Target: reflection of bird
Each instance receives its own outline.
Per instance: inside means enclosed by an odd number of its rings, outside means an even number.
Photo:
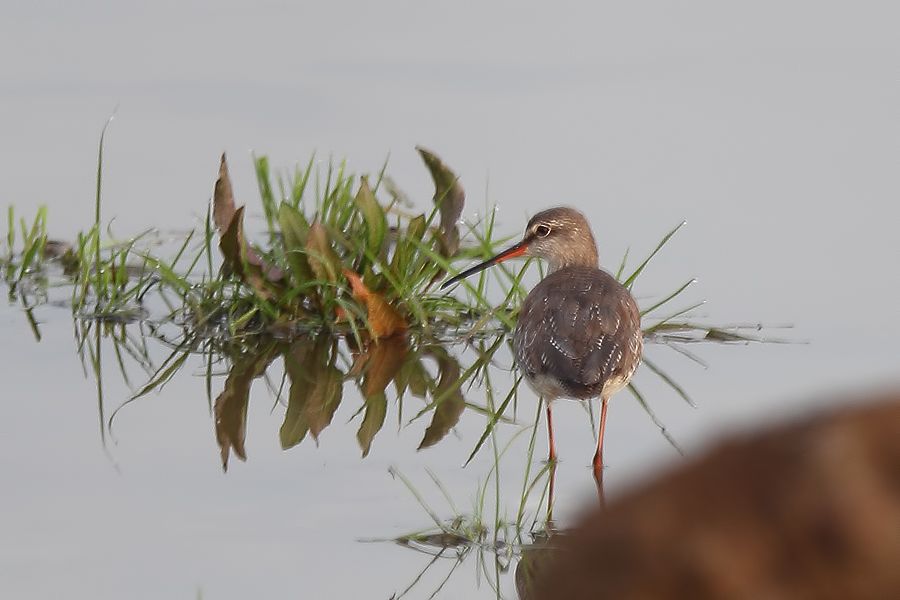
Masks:
[[[548,524],[548,529],[532,533],[533,542],[522,546],[520,556],[515,568],[515,585],[519,600],[532,600],[535,582],[547,578],[546,574],[547,566],[552,564],[558,553],[557,541],[565,538],[565,534],[552,529],[552,524]]]
[[[522,256],[543,258],[549,265],[549,274],[534,287],[523,303],[514,335],[516,362],[530,385],[546,402],[549,437],[549,459],[554,462],[556,455],[552,426],[551,402],[558,398],[589,399],[599,397],[601,401],[601,414],[597,448],[593,462],[595,476],[600,484],[602,471],[602,448],[608,400],[617,391],[627,385],[640,361],[643,345],[639,310],[629,291],[612,276],[599,268],[596,244],[588,222],[582,214],[574,209],[561,207],[539,212],[529,221],[522,241],[488,260],[461,273],[444,283],[443,287],[507,259]]]

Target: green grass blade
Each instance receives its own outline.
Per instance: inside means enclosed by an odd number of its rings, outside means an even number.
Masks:
[[[630,289],[636,279],[648,264],[656,255],[668,242],[674,235],[678,231],[686,224],[686,221],[682,221],[679,225],[666,234],[651,253],[637,268],[623,283],[624,286]]]

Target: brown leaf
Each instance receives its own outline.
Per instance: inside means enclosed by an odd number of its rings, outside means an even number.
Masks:
[[[406,330],[408,326],[405,320],[399,312],[387,302],[382,295],[367,288],[359,275],[348,269],[344,269],[343,273],[350,283],[353,297],[366,306],[368,325],[375,339],[385,338]]]
[[[251,260],[251,252],[245,241],[243,230],[243,215],[244,207],[240,207],[235,213],[228,227],[221,237],[219,246],[228,267],[245,283],[251,286],[259,296],[265,299],[271,298],[276,290],[260,265],[261,261],[256,257],[255,265]]]
[[[229,267],[255,289],[260,290],[254,282],[249,281],[243,268],[244,263],[257,269],[261,277],[272,282],[277,282],[284,278],[284,272],[277,267],[266,263],[246,241],[242,224],[243,207],[236,209],[225,154],[223,154],[220,163],[219,176],[215,184],[213,203],[213,220],[220,235],[220,247]],[[228,252],[223,244],[228,246]],[[226,243],[226,236],[230,237]]]
[[[223,235],[228,228],[236,211],[232,188],[227,165],[226,156],[223,152],[221,158],[218,178],[215,184],[213,203],[213,220],[220,235]]]
[[[307,234],[306,249],[308,262],[318,280],[333,282],[337,281],[341,263],[339,258],[333,249],[326,229],[321,223],[316,222],[311,225]]]
[[[417,149],[430,172],[435,185],[434,203],[439,207],[440,217],[440,237],[442,249],[444,256],[453,256],[459,248],[459,232],[457,224],[465,203],[465,193],[456,174],[445,165],[437,155],[417,145]]]

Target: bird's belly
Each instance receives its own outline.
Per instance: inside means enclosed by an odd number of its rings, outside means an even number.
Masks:
[[[579,393],[575,393],[559,379],[547,373],[538,373],[530,375],[526,375],[525,380],[531,389],[539,396],[547,401],[559,399],[588,400],[592,398],[604,397],[608,398],[628,385],[633,371],[612,377],[604,382],[602,386],[598,385]]]
[[[530,377],[524,377],[530,388],[540,397],[546,401],[551,401],[560,398],[569,398],[576,399],[575,396],[571,395],[557,378],[546,374],[541,374]]]

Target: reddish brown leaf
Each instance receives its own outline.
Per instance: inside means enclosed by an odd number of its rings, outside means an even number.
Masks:
[[[350,283],[353,297],[366,306],[369,327],[375,339],[384,338],[406,330],[408,326],[405,320],[399,312],[387,302],[381,294],[369,290],[365,285],[359,275],[348,269],[344,269],[343,273]]]

